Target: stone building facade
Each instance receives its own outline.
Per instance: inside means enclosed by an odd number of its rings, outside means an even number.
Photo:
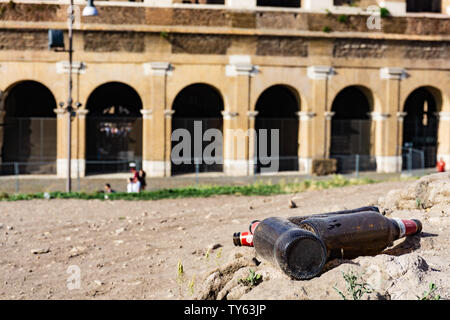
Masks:
[[[228,175],[254,175],[255,149],[251,135],[245,137],[244,152],[237,153],[232,147],[235,137],[232,132],[257,129],[260,115],[287,118],[286,114],[276,114],[265,108],[267,98],[276,109],[276,101],[289,101],[297,132],[282,136],[286,149],[295,150],[295,170],[309,174],[313,160],[331,157],[333,120],[345,105],[345,97],[349,97],[348,104],[364,103],[369,125],[366,153],[375,159],[377,172],[399,172],[402,167],[402,150],[405,135],[404,120],[413,115],[406,108],[418,109],[423,123],[424,114],[435,121],[435,158],[443,158],[450,165],[450,18],[448,14],[450,3],[446,0],[431,8],[434,12],[407,12],[410,4],[406,0],[356,1],[302,0],[297,7],[274,7],[255,0],[199,1],[198,5],[168,0],[145,0],[141,2],[95,2],[100,14],[97,18],[76,16],[74,35],[74,100],[79,103],[72,121],[72,175],[85,175],[90,146],[98,137],[89,133],[89,120],[107,113],[92,109],[114,95],[127,101],[136,101],[133,116],[141,121],[138,130],[132,134],[139,160],[149,176],[169,176],[173,173],[171,133],[181,118],[198,117],[182,107],[205,96],[205,105],[215,102],[214,110],[207,116],[221,121],[216,127],[223,132],[223,166],[219,169]],[[67,76],[69,68],[66,55],[49,50],[47,46],[48,29],[67,29],[67,1],[19,2],[0,1],[0,106],[2,122],[20,106],[19,102],[40,85],[48,90],[55,99],[46,100],[56,116],[54,134],[57,175],[67,175],[67,112],[59,102],[67,102]],[[14,161],[7,156],[8,150],[5,146],[6,129],[0,128],[3,162]],[[373,5],[385,7],[392,14],[382,17]],[[81,10],[85,1],[74,1]],[[373,28],[378,20],[380,28]],[[359,94],[362,100],[353,100]]]

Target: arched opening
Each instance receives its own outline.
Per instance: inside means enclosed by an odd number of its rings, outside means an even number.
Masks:
[[[260,172],[263,170],[273,170],[268,168],[273,168],[274,161],[278,161],[278,171],[298,171],[298,152],[299,144],[298,140],[299,124],[298,114],[296,113],[300,111],[300,100],[297,93],[294,89],[284,85],[275,85],[265,90],[260,96],[257,101],[255,109],[258,113],[255,123],[255,127],[257,135],[257,143],[255,155],[257,157],[256,166],[256,172]],[[278,131],[278,139],[271,135]],[[262,146],[261,143],[266,144],[266,148]]]
[[[407,6],[406,11],[409,12],[431,12],[440,13],[441,11],[441,0],[407,0]]]
[[[16,173],[25,174],[29,173],[40,174],[52,174],[56,173],[56,154],[57,144],[56,140],[57,132],[56,115],[53,110],[57,107],[56,101],[51,91],[44,85],[35,81],[28,80],[17,83],[6,91],[4,101],[3,138],[1,151],[2,153],[2,174],[12,174]]]
[[[372,144],[371,133],[371,129],[372,123],[370,113],[373,109],[373,98],[371,92],[366,88],[359,86],[349,86],[340,91],[332,103],[332,111],[334,114],[331,123],[331,131],[330,158],[334,158],[338,160],[338,172],[345,172],[357,170],[376,170],[376,165],[375,161],[371,155]]]
[[[198,83],[190,85],[182,90],[176,97],[173,103],[172,108],[175,112],[172,118],[172,157],[171,171],[174,175],[179,174],[199,172],[223,172],[223,143],[222,139],[223,123],[221,112],[224,110],[224,103],[221,95],[218,90],[207,84]]]
[[[441,96],[439,90],[429,87],[420,87],[412,92],[405,101],[404,110],[407,113],[404,119],[403,128],[403,169],[411,168],[434,167],[437,159],[438,131],[438,118],[437,114],[440,110]]]
[[[87,100],[86,107],[89,111],[86,121],[86,173],[103,173],[126,172],[129,170],[129,164],[133,162],[136,163],[137,167],[141,167],[142,161],[142,119],[140,111],[142,108],[142,102],[137,92],[131,87],[123,83],[117,82],[110,82],[100,86],[93,91]]]
[[[294,7],[299,8],[301,3],[301,1],[299,0],[257,0],[257,6],[262,6],[281,7]]]

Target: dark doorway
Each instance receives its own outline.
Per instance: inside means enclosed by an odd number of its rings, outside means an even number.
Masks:
[[[5,92],[6,97],[4,105],[6,113],[3,122],[2,169],[2,174],[11,174],[16,173],[25,174],[29,173],[40,174],[52,174],[56,173],[56,138],[57,134],[56,115],[54,110],[57,106],[55,98],[49,89],[41,83],[34,81],[21,81]]]
[[[282,7],[295,7],[299,8],[301,3],[301,1],[299,0],[257,0],[257,6],[263,6]]]
[[[133,162],[139,167],[141,167],[142,157],[142,119],[140,111],[142,108],[142,102],[137,92],[132,88],[124,83],[116,82],[111,82],[102,85],[94,90],[89,97],[86,106],[89,111],[86,124],[87,131],[86,136],[87,141],[86,146],[86,173],[103,173],[126,172],[129,170],[129,164]]]
[[[300,110],[300,104],[298,96],[294,89],[288,87],[283,85],[275,85],[265,90],[258,99],[255,110],[258,111],[255,123],[257,138],[256,157],[257,155],[256,172],[261,172],[261,169],[271,167],[273,161],[278,161],[278,171],[298,171],[298,152],[299,144],[298,140],[299,130],[299,119],[297,114]],[[279,134],[279,141],[272,141],[271,136],[272,130],[278,130]],[[274,143],[278,143],[278,154],[270,154]],[[267,148],[261,149],[260,143],[267,140]],[[266,139],[262,139],[262,135],[264,128],[267,132]]]
[[[186,129],[189,134],[190,153],[186,148],[186,153],[182,150],[178,148],[174,149],[175,146],[180,146],[182,138],[172,141],[172,150],[177,150],[177,154],[172,154],[172,160],[171,171],[174,175],[178,174],[200,172],[223,172],[223,141],[216,140],[216,136],[208,140],[204,141],[204,134],[209,128],[222,135],[223,125],[222,115],[221,113],[224,109],[224,104],[221,95],[218,90],[211,86],[206,84],[193,84],[183,89],[177,96],[174,101],[172,108],[175,112],[172,119],[172,133],[179,129]],[[207,159],[203,157],[203,151],[211,149],[206,149],[208,145],[214,145],[215,143],[218,147],[208,155]],[[201,146],[196,153],[195,146]]]
[[[436,114],[439,110],[438,103],[435,96],[439,94],[436,89],[425,87],[421,87],[412,92],[408,97],[404,106],[404,110],[407,114],[404,119],[403,136],[403,151],[404,159],[408,160],[408,155],[412,157],[410,165],[414,168],[424,166],[425,168],[434,167],[436,164],[436,160],[438,140],[438,118]],[[424,154],[420,157],[415,153],[410,151],[410,148],[420,151]],[[403,161],[403,168],[406,169],[409,161]]]
[[[369,114],[372,110],[372,98],[369,90],[365,88],[357,86],[351,86],[341,90],[334,100],[332,106],[332,112],[335,113],[331,122],[331,134],[330,157],[338,159],[338,172],[355,171],[355,166],[359,166],[357,170],[374,170],[376,165],[374,159],[370,156],[371,152],[371,119]]]
[[[407,12],[431,12],[440,13],[441,11],[441,0],[407,0]]]

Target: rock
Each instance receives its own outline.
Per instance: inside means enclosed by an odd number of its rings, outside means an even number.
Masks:
[[[98,280],[95,280],[93,281],[96,285],[101,286],[104,284],[102,281]]]
[[[297,208],[297,207],[296,203],[292,200],[290,200],[289,203],[289,208],[293,209],[291,208]]]
[[[86,248],[81,246],[76,246],[78,247],[73,247],[70,252],[69,257],[70,258],[76,257],[82,254],[86,253]]]
[[[127,229],[124,227],[120,228],[115,230],[115,234],[118,235],[126,231]]]
[[[50,252],[50,249],[48,248],[42,248],[38,249],[32,249],[31,252],[33,254],[45,254]]]
[[[13,230],[14,229],[13,226],[7,226],[7,228],[6,226],[7,230]]]
[[[215,244],[213,244],[209,245],[207,249],[211,251],[212,251],[219,248],[224,247],[219,243]]]
[[[450,173],[447,172],[443,173],[439,173],[426,176],[416,181],[403,190],[392,190],[385,196],[379,198],[378,205],[384,214],[389,214],[396,210],[411,210],[418,209],[423,210],[430,209],[434,207],[442,207],[450,204]]]

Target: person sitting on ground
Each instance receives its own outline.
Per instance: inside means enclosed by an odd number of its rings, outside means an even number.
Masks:
[[[127,188],[127,192],[130,193],[139,193],[140,191],[140,184],[139,180],[133,178],[129,178],[128,181]]]
[[[140,186],[141,190],[145,190],[146,186],[146,174],[144,170],[142,169],[139,170],[138,179],[141,185]]]
[[[108,183],[106,183],[104,187],[105,189],[105,193],[115,193],[115,190],[112,189],[110,184]]]

